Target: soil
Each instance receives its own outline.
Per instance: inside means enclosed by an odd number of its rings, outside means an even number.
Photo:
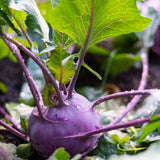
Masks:
[[[18,64],[13,62],[10,59],[6,58],[0,61],[0,81],[2,81],[7,87],[8,92],[6,94],[0,93],[0,106],[3,107],[5,106],[5,103],[13,101],[18,101],[19,97],[19,95],[22,85],[25,80],[21,69]],[[119,87],[120,90],[123,91],[133,89],[137,89],[141,76],[141,69],[133,67],[132,68],[113,79],[110,79],[110,83],[112,83]],[[160,88],[160,82],[159,84],[160,76],[160,57],[159,55],[152,52],[150,52],[149,61],[149,77],[148,82],[146,88]],[[96,79],[92,74],[88,74],[88,71],[84,74],[82,69],[82,73],[78,81],[78,86],[87,85],[96,86],[94,85],[100,84],[100,81],[96,80],[94,79]],[[0,135],[4,136],[3,137],[3,140],[7,143],[9,142],[18,145],[25,142],[16,136],[7,131],[3,130],[0,130]],[[44,160],[44,158],[40,157],[35,153],[28,159],[31,160]],[[85,76],[87,73],[87,76],[88,80],[84,81]],[[130,100],[127,98],[122,101],[127,102]],[[89,59],[89,61],[94,61],[94,59]],[[25,57],[25,62],[27,61],[27,57]]]
[[[6,85],[8,93],[4,94],[0,92],[0,105],[3,107],[5,103],[12,101],[18,101],[19,95],[19,93],[21,89],[21,87],[24,81],[23,74],[18,64],[16,63],[15,63],[8,58],[7,58],[0,60],[0,81],[4,83]]]

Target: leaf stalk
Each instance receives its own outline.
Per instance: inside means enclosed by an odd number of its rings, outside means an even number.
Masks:
[[[147,118],[133,120],[128,122],[117,124],[109,125],[101,129],[98,129],[94,131],[92,131],[88,133],[77,135],[62,137],[67,139],[80,138],[88,138],[92,136],[96,136],[94,135],[102,133],[104,134],[104,133],[109,131],[123,128],[127,128],[131,126],[135,126],[144,124],[145,123],[150,122],[150,117],[145,117]],[[160,116],[160,114],[156,115],[159,116]]]
[[[15,135],[27,141],[28,141],[25,135],[13,128],[1,120],[0,121],[0,125],[2,126]]]
[[[138,89],[139,90],[144,90],[147,82],[148,70],[149,70],[148,65],[148,55],[144,48],[142,48],[140,52],[141,56],[143,69],[142,74],[142,75]],[[138,95],[134,96],[130,102],[120,116],[115,119],[111,124],[115,124],[119,122],[134,108],[139,101],[142,96],[143,95]]]
[[[91,108],[93,108],[97,105],[99,105],[99,104],[104,102],[108,100],[122,97],[134,95],[150,95],[152,91],[157,90],[155,89],[151,89],[147,90],[140,90],[134,91],[136,90],[126,91],[117,93],[108,95],[98,99],[92,102]]]
[[[54,87],[56,91],[58,98],[59,105],[65,105],[65,104],[62,97],[61,93],[59,89],[56,81],[48,69],[42,62],[39,58],[34,55],[30,50],[17,41],[5,35],[1,34],[0,33],[0,37],[3,39],[7,39],[8,40],[14,44],[25,53],[35,61],[39,66],[43,72],[44,73],[47,75],[51,83]]]
[[[43,99],[35,83],[28,70],[24,62],[24,60],[20,53],[20,52],[16,45],[15,45],[11,42],[5,39],[4,40],[5,42],[12,52],[16,58],[18,62],[21,67],[22,68],[27,80],[29,86],[31,91],[37,107],[39,114],[39,116],[43,119],[45,119],[43,114],[42,111],[42,110],[44,107]]]
[[[88,44],[92,30],[93,25],[93,21],[94,7],[94,0],[92,0],[92,8],[90,18],[90,24],[87,35],[85,41],[83,48],[81,52],[81,53],[80,57],[78,61],[77,70],[70,83],[68,89],[69,93],[68,91],[68,98],[71,98],[72,97],[72,93],[75,88],[76,82],[78,78],[79,73],[82,65],[84,61],[85,56],[88,48]]]

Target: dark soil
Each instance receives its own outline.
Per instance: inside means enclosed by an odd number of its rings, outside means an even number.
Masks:
[[[12,101],[18,101],[19,95],[21,88],[22,85],[24,81],[22,70],[20,69],[19,64],[15,63],[8,58],[7,58],[0,60],[0,81],[4,83],[6,85],[7,89],[8,92],[6,94],[0,93],[0,105],[3,106],[4,106],[5,103]]]

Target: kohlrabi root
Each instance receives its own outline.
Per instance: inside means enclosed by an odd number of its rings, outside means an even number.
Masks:
[[[54,122],[45,121],[36,116],[38,113],[36,107],[33,111],[29,119],[28,126],[28,132],[32,146],[38,153],[44,157],[50,156],[56,149],[60,147],[64,147],[66,151],[70,153],[71,157],[79,153],[84,154],[92,150],[97,144],[98,139],[100,135],[91,136],[86,138],[86,137],[76,138],[76,136],[90,132],[102,128],[99,116],[95,109],[91,107],[91,103],[84,97],[76,93],[73,93],[72,98],[65,101],[67,105],[61,106],[54,106],[47,109],[45,114],[45,118]]]

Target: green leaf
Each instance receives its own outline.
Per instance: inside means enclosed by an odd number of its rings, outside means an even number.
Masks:
[[[78,54],[74,54],[70,55],[67,57],[62,61],[62,65],[65,66],[65,65],[68,61],[68,60],[72,58],[79,57],[80,55],[80,53],[76,53]]]
[[[49,158],[49,159],[46,160],[69,160],[70,158],[69,152],[68,154],[64,149],[65,148],[60,148],[56,150]]]
[[[16,28],[12,22],[10,17],[9,17],[7,13],[2,10],[0,10],[0,25],[7,25],[13,29],[18,35],[21,35],[21,32]]]
[[[18,22],[20,24],[22,29],[26,32],[26,27],[25,22],[27,15],[25,12],[17,10],[12,9],[12,13]],[[19,26],[15,20],[14,17],[12,22],[18,29]]]
[[[117,145],[115,144],[110,143],[105,136],[102,136],[99,140],[98,145],[95,149],[88,154],[90,156],[96,156],[100,157],[104,159],[108,159],[112,154],[118,154]]]
[[[4,10],[2,11],[4,11],[10,16],[11,15],[9,10],[8,7],[11,0],[0,0],[0,8]]]
[[[115,49],[119,52],[117,53],[133,53],[137,52],[138,48],[139,49],[137,45],[136,47],[136,42],[137,44],[139,40],[138,37],[134,34],[136,33],[131,33],[129,34],[121,35],[113,38],[112,42],[113,44],[113,48],[117,48]]]
[[[30,157],[31,156],[33,152],[32,147],[30,143],[26,144],[22,144],[18,145],[18,147],[16,149],[16,153],[18,157],[26,159]]]
[[[133,65],[134,62],[139,61],[141,60],[140,56],[135,56],[131,54],[126,54],[120,53],[122,54],[118,54],[113,57],[112,60],[110,68],[109,74],[114,77],[115,76],[121,73],[126,70]],[[107,60],[107,63],[109,63],[109,60]],[[103,64],[106,66],[106,63]],[[104,66],[101,67],[104,68]]]
[[[112,134],[114,135],[111,135],[112,140],[113,138],[114,144],[118,144],[120,141],[120,137],[116,134]]]
[[[51,52],[51,56],[49,58],[48,62],[47,62],[49,69],[53,72],[55,79],[59,81],[59,82],[63,84],[67,84],[70,80],[73,75],[74,75],[75,71],[75,65],[73,59],[69,59],[65,65],[64,67],[62,63],[62,62],[65,58],[69,56],[70,54],[60,46],[58,46]]]
[[[7,89],[6,85],[2,82],[0,80],[0,92],[5,93],[7,93]]]
[[[83,61],[83,65],[82,63],[83,67],[84,67],[92,73],[99,79],[102,80],[102,78],[100,74],[95,71],[85,63]]]
[[[120,143],[122,144],[127,142],[133,137],[128,136],[124,136],[126,137],[121,138],[119,142]]]
[[[159,160],[159,155],[160,141],[152,144],[151,144],[147,150],[139,153],[140,154],[133,155],[129,155],[125,154],[120,156],[116,155],[114,155],[110,158],[108,159],[111,160],[151,160],[151,159],[155,160]]]
[[[39,54],[35,54],[37,55],[41,55],[47,53],[45,52],[49,52],[55,49],[55,48],[54,44],[53,46],[50,46],[41,51]]]
[[[109,55],[109,50],[108,50],[105,48],[95,45],[91,46],[87,51],[87,53],[91,54],[102,55]]]
[[[132,32],[137,32],[142,31],[149,25],[151,21],[149,18],[145,18],[141,16],[139,11],[136,7],[136,3],[135,0],[116,0],[112,1],[96,0],[69,0],[71,1],[65,0],[61,0],[54,10],[52,14],[53,17],[52,22],[54,29],[67,34],[74,40],[83,47],[88,31],[90,25],[91,9],[92,8],[91,4],[93,3],[93,20],[92,31],[88,43],[88,47],[93,45],[97,43],[110,37],[117,36],[122,34],[126,34]],[[65,5],[65,10],[64,8]]]
[[[23,11],[27,13],[27,17],[26,22],[27,27],[33,30],[41,35],[44,41],[49,41],[49,28],[43,17],[42,17],[40,12],[34,0],[12,0],[9,6],[10,7],[16,10],[18,10]]]
[[[63,46],[69,46],[75,42],[68,36],[68,35],[63,33],[63,34],[62,36],[62,33],[58,32],[59,31],[54,31],[54,41],[55,45],[58,45],[63,44]],[[61,37],[63,36],[63,38]]]
[[[42,3],[38,4],[39,9],[41,13],[44,18],[51,26],[52,28],[53,26],[53,21],[52,23],[53,15],[52,17],[53,12],[53,8],[50,2],[44,2],[46,3]],[[53,40],[55,45],[58,45],[63,43],[63,47],[64,46],[67,47],[71,45],[74,41],[66,34],[64,34],[64,32],[62,37],[62,33],[55,30],[53,30]],[[57,4],[55,0],[52,2],[56,4]],[[63,38],[63,42],[62,41]]]
[[[23,130],[23,134],[27,135],[28,127],[28,118],[25,114],[25,116],[23,115],[21,116],[20,117],[20,123],[21,127]]]
[[[49,107],[49,106],[53,106],[55,103],[54,96],[56,96],[54,87],[51,85],[46,85],[42,93],[44,102],[45,105]]]
[[[160,117],[155,115],[153,115],[152,117],[151,115],[151,120],[150,121],[143,129],[141,135],[138,140],[137,143],[141,143],[144,138],[151,133],[160,127]]]
[[[12,60],[15,62],[16,60],[14,56],[8,47],[2,39],[0,39],[0,49],[2,52],[0,54],[0,60],[6,57],[10,58]]]

